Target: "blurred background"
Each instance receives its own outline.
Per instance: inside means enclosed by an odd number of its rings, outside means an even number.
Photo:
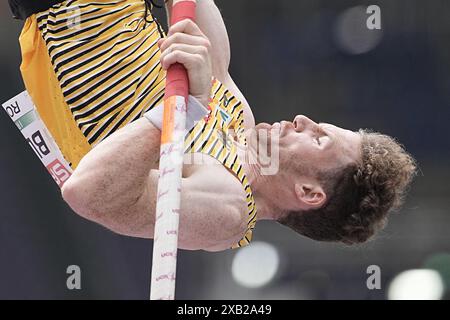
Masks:
[[[370,128],[396,137],[419,162],[420,172],[402,210],[392,215],[388,227],[371,242],[355,247],[315,242],[297,235],[276,223],[258,222],[254,242],[249,248],[221,253],[179,252],[177,294],[178,299],[439,299],[450,299],[450,137],[448,130],[450,109],[450,1],[429,1],[267,0],[216,0],[227,24],[232,48],[231,74],[251,105],[257,121],[271,122],[304,114],[317,121],[332,123],[349,129]],[[0,299],[148,299],[152,242],[119,236],[74,214],[62,200],[59,190],[5,112],[0,110]],[[12,20],[7,1],[0,1],[0,103],[24,90],[19,70],[21,59],[17,40],[23,22]],[[368,30],[366,8],[374,3],[381,8],[381,30]],[[81,290],[68,290],[66,269],[70,264],[81,267]],[[380,268],[380,289],[368,290],[368,267],[374,265]],[[165,11],[156,9],[155,13],[165,25]]]

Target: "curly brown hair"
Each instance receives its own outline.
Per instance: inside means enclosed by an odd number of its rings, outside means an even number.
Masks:
[[[362,138],[361,149],[362,158],[359,163],[353,163],[342,168],[319,173],[317,177],[322,184],[328,199],[323,207],[305,212],[290,212],[279,219],[278,222],[309,238],[321,241],[336,241],[351,245],[365,242],[386,225],[389,212],[399,208],[403,201],[405,194],[417,171],[416,160],[394,139],[386,135],[366,130],[359,130]]]

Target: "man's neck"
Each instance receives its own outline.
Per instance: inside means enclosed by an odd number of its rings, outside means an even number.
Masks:
[[[244,168],[248,180],[251,187],[253,196],[254,196],[258,211],[258,220],[276,220],[282,212],[281,212],[273,201],[271,196],[273,189],[273,176],[263,175],[261,170],[262,166],[260,163],[257,153],[255,144],[249,142],[250,137],[248,137],[248,142],[246,147],[238,147],[238,155]]]

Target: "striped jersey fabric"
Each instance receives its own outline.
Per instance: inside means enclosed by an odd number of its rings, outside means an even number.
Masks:
[[[159,62],[157,42],[160,38],[161,29],[158,23],[144,20],[146,7],[143,1],[117,0],[115,1],[68,1],[58,4],[36,16],[39,28],[47,46],[49,55],[66,102],[79,128],[90,144],[94,146],[124,125],[139,118],[146,112],[161,102],[164,94],[165,75]]]

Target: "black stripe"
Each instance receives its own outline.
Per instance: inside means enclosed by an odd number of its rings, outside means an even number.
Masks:
[[[54,35],[72,28],[72,26],[68,25],[69,20],[70,21],[74,19],[73,18],[69,19],[66,19],[60,20],[52,26],[56,26],[63,23],[66,23],[66,25],[58,29],[48,29],[48,33]],[[116,11],[108,12],[104,14],[93,17],[92,17],[85,19],[80,19],[79,23],[77,23],[77,25],[81,25],[86,23],[92,21],[102,18],[121,11],[124,9],[122,7],[121,9]],[[82,16],[91,14],[99,11],[103,9],[97,8],[89,12],[85,12],[83,13],[78,17],[82,17]],[[48,23],[46,23],[50,25],[52,24]]]
[[[128,73],[124,78],[117,81],[98,93],[94,96],[80,105],[76,107],[71,107],[72,112],[79,111],[83,109],[101,97],[109,92],[128,78],[133,75],[145,66],[145,62],[132,71]],[[140,55],[136,59],[121,67],[117,70],[109,77],[102,79],[95,87],[91,87],[82,94],[87,94],[91,92],[95,89],[102,86],[106,82],[126,68],[130,65],[132,65],[146,53],[145,51]],[[67,104],[72,104],[79,100],[74,98],[67,101]],[[82,115],[77,115],[75,119],[85,118],[84,112]],[[100,108],[97,106],[90,111],[95,110],[94,112]],[[132,83],[139,81],[138,79]]]
[[[93,144],[102,133],[107,126],[113,122],[120,113],[121,112],[117,112],[114,116],[111,117],[108,121],[103,124],[104,129],[103,130],[99,130],[94,136],[89,139],[88,138],[88,143],[91,144]]]
[[[103,139],[105,139],[107,138],[117,130],[126,120],[137,108],[137,106],[136,106],[134,107],[133,107],[128,111],[127,112],[122,118],[122,119],[118,121],[110,131]]]
[[[215,97],[221,89],[223,85],[222,84],[221,82],[218,87],[214,93],[213,96]]]
[[[45,19],[48,18],[48,14],[45,14],[38,16],[36,20],[37,20],[37,21],[38,26],[40,22]],[[40,30],[40,27],[39,28]]]
[[[233,108],[231,113],[234,113],[237,107],[241,105],[241,103],[239,100],[237,103]]]
[[[217,140],[216,138],[213,144],[210,148],[211,151],[213,151],[215,147],[218,142],[218,138]],[[211,155],[210,152],[207,154]]]
[[[89,128],[86,130],[85,130],[83,134],[86,136],[88,136],[91,131],[97,126],[97,123],[93,123],[95,124],[90,124]]]
[[[188,148],[187,149],[186,151],[185,149],[185,153],[189,153],[192,149],[195,143],[195,141],[192,141]]]
[[[254,219],[255,221],[257,216],[256,212],[257,213],[255,209],[256,207],[255,205],[254,208],[250,211],[249,215],[250,219],[249,218],[250,222],[249,220],[250,223],[254,221]]]
[[[96,6],[113,6],[117,5],[122,2],[118,1],[120,2],[110,2],[106,3],[96,2],[92,2],[85,4],[77,5],[76,7],[81,9],[84,8],[95,5]],[[67,12],[67,9],[71,9],[70,8],[71,3],[66,3],[61,10],[55,12],[51,11],[48,11],[48,12],[53,14],[54,15],[59,15],[63,14]],[[61,5],[59,7],[55,7],[51,9],[57,9],[63,5],[63,3],[61,3]],[[73,1],[74,2],[78,0]]]
[[[226,164],[226,163],[231,153],[229,152],[227,152],[227,154],[225,158],[224,158],[222,162],[224,163],[222,164]]]
[[[204,147],[210,139],[215,129],[213,128],[211,129],[207,137],[201,137],[206,141],[204,141],[199,149],[200,150],[198,151],[203,150]],[[205,133],[206,131],[206,126],[202,131],[202,133]]]
[[[79,90],[90,82],[97,79],[100,75],[105,74],[115,68],[128,58],[138,51],[145,43],[145,39],[140,45],[131,52],[127,54],[120,60],[115,62],[110,66],[94,76],[89,78],[70,89],[63,91],[64,96],[66,97]],[[80,79],[86,75],[91,72],[99,69],[110,60],[114,58],[114,54],[112,56],[104,61],[98,65],[92,67],[67,81],[69,83]],[[123,67],[117,70],[106,79],[101,82],[90,88],[90,90],[81,92],[80,95],[71,99],[70,100],[69,104],[75,103],[77,101],[84,95],[90,92],[97,87],[98,87],[103,83],[107,81],[112,77],[121,71],[125,67]],[[129,62],[126,66],[131,64]],[[124,50],[129,49],[128,47]],[[150,59],[153,58],[154,54]]]
[[[73,17],[70,19],[63,19],[55,21],[49,20],[46,21],[42,26],[42,28],[46,28],[49,26],[55,27],[62,24],[67,24],[71,19],[72,21]],[[85,12],[84,12],[78,16],[81,18],[83,16],[98,12],[102,10],[102,8],[96,8],[91,11]],[[50,34],[55,34],[64,30],[63,28],[57,29],[58,30],[50,29],[48,30]],[[87,22],[89,20],[85,20],[81,21],[80,19],[80,25],[83,23]],[[70,27],[66,26],[66,30]]]
[[[155,79],[153,79],[151,83],[146,86],[147,87],[141,95],[139,96],[137,104],[140,104],[146,97],[149,93],[157,88],[161,82],[165,81],[165,78],[163,78],[158,82],[157,83],[158,77],[158,75],[156,75]],[[164,85],[157,94],[161,94],[161,96],[157,99],[160,100],[164,95],[165,89]],[[146,75],[143,79],[144,80],[151,76],[154,70],[153,68],[152,71]],[[138,90],[139,84],[136,88],[136,92]],[[143,83],[142,79],[139,83],[141,84]],[[149,110],[151,109],[145,108]]]
[[[136,13],[131,14],[126,16],[116,22],[112,25],[108,26],[99,33],[90,37],[91,38],[82,39],[83,41],[73,47],[64,50],[55,54],[52,58],[52,64],[55,64],[55,60],[60,57],[65,55],[70,52],[90,43],[89,41],[97,38],[104,33],[114,26],[120,23],[124,20],[135,14]],[[133,32],[132,30],[127,30],[121,32],[101,43],[86,51],[82,53],[83,55],[95,50],[105,44],[124,33]],[[56,69],[59,69],[60,67],[73,60],[74,59],[69,59],[69,61],[65,61],[61,62],[56,65]],[[65,44],[60,44],[63,45]]]
[[[208,139],[205,139],[205,140],[201,146],[200,149],[201,150],[203,151],[205,147],[208,142]]]
[[[45,41],[48,46],[50,42],[55,41],[60,41],[73,38],[79,36],[79,35],[91,30],[92,30],[102,25],[100,24],[102,23],[87,27],[81,30],[75,32],[68,35],[63,36],[58,38],[52,37],[46,37]],[[98,36],[94,36],[95,38]]]
[[[52,40],[48,40],[47,36],[47,32],[46,30],[44,37],[48,50],[50,57],[51,55],[52,60],[52,64],[54,64],[54,57],[58,55],[59,54],[56,54],[52,56],[52,52],[56,49],[57,49],[67,44],[69,44],[73,42],[71,41],[63,42],[59,43],[58,40],[55,40],[54,42],[57,44],[50,44],[51,41],[54,41]],[[87,28],[82,30],[79,32],[91,31]],[[92,29],[95,29],[98,25],[96,26],[92,26],[88,28]],[[81,41],[80,40],[80,44],[84,45],[87,42]],[[70,48],[65,50],[67,50],[74,48],[73,47]],[[73,35],[74,34],[69,35],[72,37]]]
[[[81,9],[89,7],[94,5],[97,6],[114,6],[120,3],[121,2],[112,3],[108,2],[110,3],[90,3],[76,6]],[[60,20],[54,21],[50,20],[45,22],[45,25],[40,26],[39,28],[49,25],[55,26],[65,22],[69,19],[62,19]],[[43,20],[47,18],[48,18],[48,12],[42,12],[40,16],[38,16],[37,20],[38,24]],[[59,15],[67,12],[67,4],[66,4],[63,9],[55,13],[51,13],[54,15],[54,14]],[[87,12],[82,13],[81,16],[102,10],[104,8],[95,8],[94,10]]]
[[[100,58],[112,52],[116,46],[128,41],[132,40],[135,36],[122,40],[116,42],[112,47],[105,50],[84,61],[81,61],[75,65],[63,71],[58,74],[58,80],[61,81],[64,76],[71,73],[95,60]],[[113,58],[118,54],[128,49],[131,45],[125,47],[120,51],[110,57],[101,64],[93,67],[90,69],[83,72],[80,76],[82,77],[91,71],[100,66],[107,61]],[[61,83],[61,87],[64,88],[69,84],[79,78],[70,78],[65,80]],[[81,58],[87,54],[84,52],[75,56],[75,59]],[[149,35],[149,37],[154,34],[153,33]],[[145,38],[144,42],[147,40]]]
[[[128,89],[128,87],[125,87],[111,96],[106,100],[99,105],[94,109],[87,111],[84,115],[83,113],[83,117],[90,115],[116,98]],[[112,112],[121,106],[122,105],[118,104],[109,109],[94,119],[100,119]],[[76,115],[75,120],[79,120],[80,118],[81,117],[77,116]],[[136,81],[135,81],[130,85],[134,85]],[[86,122],[89,123],[90,121]]]
[[[221,154],[224,149],[223,143],[222,146],[217,154],[216,158],[219,159]]]
[[[130,94],[119,102],[112,106],[110,109],[106,110],[101,114],[93,118],[81,123],[78,123],[78,126],[80,129],[85,126],[89,124],[94,124],[96,127],[100,121],[107,117],[110,113],[119,109],[117,112],[124,110],[119,108],[122,106],[131,98],[132,94]]]
[[[66,3],[66,7],[67,6],[73,5],[71,4],[73,3],[78,0],[71,0],[73,1],[69,1]]]
[[[232,164],[230,165],[230,169],[232,169],[234,165],[235,165],[237,160],[238,160],[238,157],[236,153],[235,158],[236,159],[234,159]]]
[[[222,106],[223,103],[221,102],[223,102],[226,97],[226,96],[228,93],[229,92],[228,89],[225,89],[224,93],[222,95],[221,99],[219,101]]]
[[[140,113],[136,115],[130,122],[131,123],[141,118],[142,116]]]
[[[200,147],[199,149],[198,145],[206,132],[207,127],[202,127],[202,128],[198,134],[194,137],[193,141],[194,145],[197,144],[197,146],[194,150],[194,152],[201,152]]]
[[[151,76],[154,70],[158,67],[160,67],[161,69],[159,70],[158,71],[158,75],[160,74],[162,69],[161,64],[160,63],[156,63],[154,67],[150,70],[149,71],[147,75],[139,82],[136,89],[139,89],[142,84],[147,80],[147,78]],[[153,83],[157,81],[158,77],[158,76],[152,81],[154,82]],[[166,78],[164,76],[163,80],[165,81]],[[154,56],[155,55],[152,55],[152,59]],[[157,52],[154,53],[157,54]]]
[[[164,94],[159,93],[159,97],[148,107],[143,108],[143,110],[147,111],[152,109],[159,104],[164,97]],[[136,107],[138,107],[147,96],[148,95],[143,95],[139,100],[138,102],[134,104],[133,108]]]
[[[192,141],[190,145],[185,152],[187,153],[187,152],[191,151],[191,150],[202,135],[206,132],[207,127],[206,125],[202,127],[200,131],[199,129],[198,135],[197,133],[192,139]],[[214,125],[215,125],[217,121],[216,119],[213,125],[212,130],[214,130]],[[186,141],[189,135],[185,135],[185,139]],[[194,150],[194,152],[198,152],[200,150]],[[195,127],[191,130],[193,131],[195,128]]]
[[[241,173],[242,165],[239,165],[239,167],[236,173],[237,176],[239,176],[240,171]]]

